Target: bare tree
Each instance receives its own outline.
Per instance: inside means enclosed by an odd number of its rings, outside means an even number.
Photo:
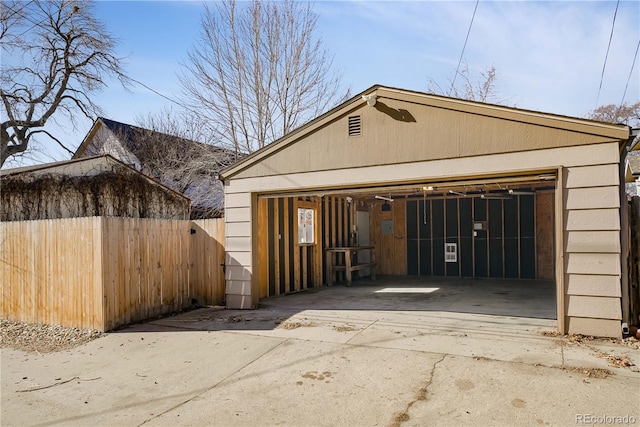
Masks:
[[[71,150],[58,138],[44,129],[47,122],[57,116],[64,116],[75,126],[78,114],[91,118],[100,113],[100,109],[92,100],[92,95],[106,86],[104,79],[108,77],[117,77],[124,86],[128,81],[121,67],[121,59],[114,55],[115,41],[102,24],[94,17],[91,3],[87,0],[2,0],[0,8],[0,39],[2,64],[0,95],[4,109],[3,120],[0,126],[1,158],[0,166],[10,157],[24,153],[29,147],[30,140],[39,134],[45,135],[72,154]]]
[[[216,129],[217,140],[227,144],[239,153],[249,153],[266,145],[338,103],[340,77],[332,71],[332,59],[315,36],[317,17],[310,4],[286,0],[279,2],[265,2],[254,0],[249,4],[238,6],[235,0],[226,0],[213,6],[207,5],[202,22],[202,32],[199,42],[190,54],[180,79],[186,97],[192,109],[200,111],[211,120]]]
[[[190,198],[192,203],[192,218],[206,218],[220,216],[223,210],[223,187],[218,178],[219,171],[237,160],[235,151],[195,141],[205,137],[201,124],[193,122],[193,115],[180,116],[169,109],[158,113],[136,118],[139,128],[133,128],[133,134],[119,136],[121,140],[127,141],[129,148],[141,162],[143,172],[176,191]]]
[[[428,91],[432,93],[447,96],[481,102],[492,102],[498,104],[505,102],[497,98],[496,84],[497,76],[496,70],[494,66],[489,67],[479,72],[477,76],[472,75],[467,62],[463,61],[462,66],[457,75],[450,79],[448,85],[444,88],[432,78],[428,78]]]
[[[624,103],[620,105],[610,104],[601,106],[591,111],[586,117],[593,120],[618,124],[626,124],[633,127],[637,127],[640,126],[640,101],[632,104],[628,103]]]

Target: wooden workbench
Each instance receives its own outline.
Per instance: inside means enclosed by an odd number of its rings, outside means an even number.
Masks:
[[[352,272],[370,267],[371,277],[375,281],[375,251],[374,247],[368,246],[351,247],[331,247],[325,249],[326,265],[325,264],[327,285],[331,286],[334,281],[334,276],[337,271],[346,271],[346,276],[347,286],[350,286],[352,282]],[[353,261],[352,255],[362,250],[370,250],[370,261],[366,263],[360,263],[354,264]],[[345,253],[345,265],[336,265],[336,253]]]

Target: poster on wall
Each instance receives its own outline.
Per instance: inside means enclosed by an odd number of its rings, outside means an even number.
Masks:
[[[298,208],[298,244],[314,244],[314,210],[312,209]]]

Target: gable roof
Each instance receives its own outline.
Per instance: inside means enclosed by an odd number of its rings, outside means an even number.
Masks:
[[[78,148],[72,158],[74,159],[82,157],[94,138],[99,129],[103,126],[113,133],[124,146],[128,150],[138,158],[142,164],[144,164],[146,155],[145,151],[140,149],[138,142],[138,138],[161,140],[168,144],[181,146],[185,148],[185,153],[192,149],[205,149],[216,155],[221,159],[235,159],[235,152],[228,149],[183,138],[177,136],[119,122],[102,117],[98,117]],[[228,166],[230,162],[223,162],[223,166]]]
[[[23,175],[60,175],[77,177],[84,176],[93,176],[108,172],[113,172],[118,169],[127,173],[135,174],[141,177],[149,183],[175,195],[185,200],[189,200],[189,198],[178,192],[144,174],[134,168],[107,154],[108,155],[102,155],[34,165],[3,170],[0,170],[0,177],[13,177]]]
[[[626,163],[625,180],[628,183],[633,182],[638,179],[640,179],[640,155],[628,155]]]
[[[515,123],[528,124],[540,126],[547,128],[580,133],[597,137],[626,142],[629,137],[629,127],[624,125],[617,125],[590,120],[490,104],[483,103],[379,85],[374,85],[338,106],[287,134],[270,144],[222,170],[220,174],[221,179],[228,179],[243,171],[248,169],[298,141],[366,105],[365,96],[375,95],[379,99],[397,101],[412,105],[420,105],[453,112],[470,114],[490,118],[508,120]],[[398,110],[384,106],[388,115],[398,114]],[[394,119],[404,121],[416,121],[405,118],[398,116]],[[385,104],[380,103],[374,108],[381,108]]]

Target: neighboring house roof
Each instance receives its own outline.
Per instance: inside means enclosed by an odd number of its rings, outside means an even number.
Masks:
[[[371,106],[398,122],[416,122],[416,118],[408,111],[391,107],[386,104],[417,105],[440,111],[467,114],[485,117],[495,131],[503,123],[534,125],[542,128],[585,135],[580,144],[587,144],[594,140],[620,141],[620,145],[629,139],[629,127],[564,116],[471,101],[378,85],[374,85],[356,96],[261,149],[243,158],[221,171],[220,176],[224,179],[231,178],[248,170],[296,143],[322,130],[348,115],[357,114],[360,109],[367,108],[367,99],[378,99]],[[522,138],[518,147],[491,147],[489,143],[485,148],[490,151],[480,154],[491,154],[490,150],[515,150],[513,151],[546,148],[554,148],[567,142],[550,138],[537,142],[537,147],[526,146],[528,138]],[[461,123],[455,122],[443,122],[442,126],[454,129]],[[278,173],[291,173],[282,170],[295,169],[288,166],[278,169]],[[298,173],[307,167],[301,164]],[[522,128],[514,125],[511,130]],[[417,119],[424,119],[428,116],[422,116]]]
[[[630,155],[627,157],[626,172],[625,181],[629,183],[629,182],[633,182],[638,179],[640,179],[640,155]]]
[[[628,158],[630,169],[632,174],[637,177],[640,176],[640,156],[633,156]]]
[[[137,158],[143,165],[145,162],[145,152],[140,149],[139,138],[160,138],[170,144],[179,144],[185,147],[195,146],[209,150],[212,154],[220,154],[220,158],[224,159],[232,157],[235,161],[235,153],[231,150],[209,144],[206,144],[172,135],[119,122],[99,116],[72,157],[75,158],[84,157],[94,138],[102,126],[108,129],[113,135],[117,137],[118,141],[123,147]],[[225,167],[230,162],[226,162]]]
[[[94,176],[104,173],[122,170],[139,175],[149,183],[156,186],[161,187],[165,190],[172,193],[177,196],[188,201],[188,198],[165,185],[162,184],[132,167],[127,165],[110,155],[102,155],[69,160],[28,166],[9,169],[4,170],[0,170],[0,177],[18,177],[21,175],[41,176],[46,175],[57,175],[73,177]]]
[[[78,163],[86,162],[88,159],[92,159],[96,157],[104,157],[102,156],[95,156],[95,157],[79,159],[60,161],[26,166],[7,169],[0,170],[0,176],[16,175],[22,173],[44,171],[55,170],[59,167],[63,167],[71,165]]]
[[[74,159],[99,154],[110,154],[190,198],[192,203],[192,213],[207,212],[201,215],[217,216],[221,214],[224,207],[223,189],[218,179],[218,172],[237,160],[237,155],[235,151],[119,122],[101,117],[99,117],[94,124],[73,156]]]

